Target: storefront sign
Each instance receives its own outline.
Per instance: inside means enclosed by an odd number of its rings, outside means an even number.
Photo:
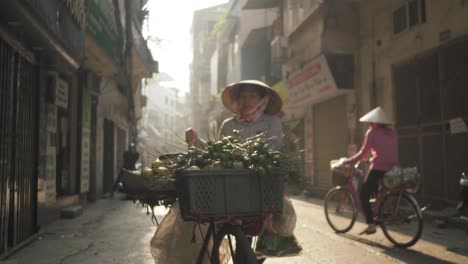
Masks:
[[[90,150],[90,129],[86,128],[83,128],[82,133],[82,139],[81,166],[81,187],[80,189],[81,193],[88,192],[89,190],[89,178]]]
[[[283,104],[283,105],[287,105],[289,101],[289,97],[287,88],[284,82],[281,81],[272,86],[272,89],[276,91],[280,96],[282,100]]]
[[[347,156],[351,156],[355,154],[357,151],[357,147],[355,143],[356,141],[356,133],[357,119],[356,114],[357,116],[357,111],[356,98],[354,93],[351,93],[347,95],[346,115],[347,117],[347,125],[348,129],[349,139],[347,150]]]
[[[89,192],[89,180],[90,148],[90,142],[91,120],[91,99],[90,90],[88,85],[83,87],[83,97],[82,95],[83,100],[82,109],[82,132],[81,157],[81,192]]]
[[[337,88],[326,59],[324,55],[320,55],[320,56],[305,66],[303,70],[302,70],[291,75],[287,81],[287,86],[289,97],[289,101],[290,105],[297,107],[305,104],[309,104],[315,101],[319,101],[320,99],[330,95],[332,92],[336,92]]]
[[[45,201],[49,203],[49,202],[53,202],[55,201],[56,193],[56,148],[55,146],[51,146],[51,142],[48,142],[48,146],[46,150],[46,167],[45,190]]]
[[[56,133],[57,129],[57,106],[53,105],[54,104],[49,104],[47,107],[47,131],[51,133]]]
[[[62,108],[67,109],[68,107],[68,83],[61,79],[57,78],[56,77],[55,90],[55,105]]]
[[[314,148],[313,140],[314,136],[313,131],[313,114],[312,109],[310,106],[306,113],[304,121],[304,141],[305,147],[304,154],[305,172],[305,176],[309,184],[314,184],[314,151],[313,146]]]
[[[449,120],[450,130],[451,133],[454,134],[466,132],[468,132],[467,126],[462,118],[458,117],[459,118],[456,118]]]

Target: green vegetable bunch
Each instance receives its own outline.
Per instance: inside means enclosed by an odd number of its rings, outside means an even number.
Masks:
[[[179,168],[202,169],[251,169],[256,170],[259,174],[263,175],[271,173],[274,168],[282,166],[282,161],[287,160],[279,151],[275,151],[270,148],[268,144],[268,140],[264,139],[263,134],[250,138],[241,141],[239,131],[235,130],[232,136],[228,136],[216,141],[208,141],[206,149],[199,149],[195,147],[190,147],[187,153],[179,154],[174,161],[175,166]]]

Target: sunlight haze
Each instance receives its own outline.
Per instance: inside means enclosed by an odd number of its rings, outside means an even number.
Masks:
[[[205,8],[225,3],[227,3],[227,0],[218,0],[180,1],[150,0],[147,4],[149,11],[149,21],[148,25],[144,27],[143,32],[153,38],[157,38],[163,40],[157,45],[150,41],[149,43],[154,59],[159,62],[159,71],[167,73],[175,79],[174,86],[182,92],[189,92],[190,88],[189,83],[189,67],[192,58],[190,29],[194,11]]]

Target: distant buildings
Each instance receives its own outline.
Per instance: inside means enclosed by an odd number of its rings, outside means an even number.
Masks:
[[[143,159],[142,161],[144,166],[150,166],[151,162],[161,154],[176,153],[186,151],[187,147],[184,141],[185,136],[184,132],[186,128],[190,127],[191,119],[190,110],[190,106],[186,101],[188,98],[184,95],[180,95],[178,90],[174,87],[170,86],[170,82],[166,82],[160,81],[157,77],[148,81],[146,85],[146,95],[148,99],[147,107],[144,110],[144,115],[141,122],[139,139],[141,139],[139,146],[142,152]]]

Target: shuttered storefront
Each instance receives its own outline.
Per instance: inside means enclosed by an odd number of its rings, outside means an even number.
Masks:
[[[317,104],[313,106],[314,126],[313,130],[314,132],[314,187],[312,188],[321,193],[327,191],[331,186],[329,166],[331,160],[339,158],[347,153],[348,138],[348,134],[346,110],[346,96],[339,96],[330,100]]]
[[[37,67],[28,61],[6,42],[0,38],[0,172],[0,256],[4,255],[9,251],[26,241],[36,232],[37,214],[36,210],[37,200],[37,187],[36,170],[37,166],[38,110],[38,102]]]
[[[418,165],[422,175],[423,183],[422,195],[430,199],[456,200],[458,191],[458,179],[461,172],[468,169],[468,133],[461,133],[453,134],[450,129],[449,120],[459,117],[468,122],[468,68],[468,40],[464,38],[447,44],[436,50],[422,54],[407,62],[394,66],[393,70],[396,104],[397,128],[399,136],[400,162],[405,166],[411,166]]]

